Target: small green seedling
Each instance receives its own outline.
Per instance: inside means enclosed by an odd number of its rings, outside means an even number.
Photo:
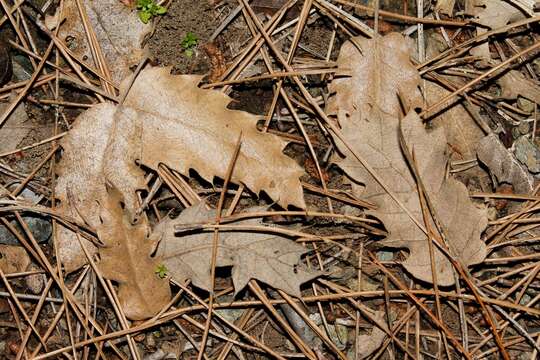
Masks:
[[[163,279],[167,276],[168,270],[166,266],[163,264],[161,264],[156,267],[155,272],[159,277],[159,278]]]
[[[149,22],[152,17],[165,14],[168,10],[164,7],[155,3],[155,0],[137,0],[138,15],[141,21],[145,24]]]
[[[184,38],[182,40],[181,45],[185,52],[185,55],[189,58],[193,56],[194,50],[194,49],[197,45],[199,40],[197,36],[193,33],[192,32],[188,32]]]

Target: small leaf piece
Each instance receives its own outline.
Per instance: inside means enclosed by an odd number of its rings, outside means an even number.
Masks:
[[[251,279],[257,279],[275,288],[280,289],[294,296],[300,296],[300,285],[320,275],[320,272],[308,272],[299,265],[300,257],[309,250],[289,239],[271,233],[251,232],[244,230],[219,232],[219,239],[216,266],[220,267],[233,266],[232,276],[236,294],[243,289]],[[156,253],[161,256],[172,278],[181,283],[190,278],[195,286],[210,291],[212,287],[211,280],[211,260],[213,237],[213,232],[207,232],[197,233],[176,237],[174,227],[178,225],[207,223],[215,220],[215,210],[210,211],[205,208],[204,203],[200,203],[183,211],[177,219],[165,219],[156,227],[155,231],[163,236]],[[233,223],[237,225],[247,226],[262,225],[261,221],[257,219],[250,219]]]
[[[439,11],[441,13],[449,16],[452,17],[455,4],[455,0],[437,0],[437,2],[435,6],[435,11]]]
[[[533,6],[536,2],[530,1],[524,6],[520,4],[518,8],[519,1],[488,0],[467,0],[466,6],[475,17],[476,22],[491,29],[497,29],[503,27],[509,23],[517,21],[525,17],[524,13],[534,14]],[[491,56],[487,39],[471,50],[471,53],[476,56],[481,56],[489,60]],[[485,34],[488,30],[481,28],[477,28],[477,35]]]
[[[516,70],[511,70],[499,78],[497,82],[501,89],[501,97],[508,99],[516,99],[520,96],[538,104],[540,104],[540,90],[537,83],[525,77],[523,74]]]
[[[356,352],[360,355],[359,359],[363,359],[367,358],[380,348],[382,344],[387,336],[387,333],[376,325],[374,325],[372,329],[370,334],[360,335],[356,338]],[[380,323],[386,326],[384,312],[378,310],[373,317]]]
[[[20,103],[15,109],[0,128],[0,137],[3,141],[0,141],[0,153],[11,151],[15,150],[32,129],[33,126],[30,121],[24,107],[24,104]],[[0,104],[0,113],[2,113],[10,106],[7,104]]]
[[[119,283],[118,297],[122,308],[128,318],[132,320],[141,320],[151,317],[156,314],[167,304],[171,297],[170,287],[167,280],[161,278],[155,273],[155,269],[159,267],[160,261],[150,256],[155,244],[147,238],[149,228],[143,217],[140,224],[132,225],[130,221],[130,216],[122,207],[123,198],[120,192],[114,188],[109,188],[107,197],[101,203],[101,217],[103,224],[98,229],[98,237],[106,245],[99,251],[101,260],[98,264],[98,268],[104,277]]]
[[[534,179],[524,166],[519,163],[515,157],[503,144],[495,134],[490,134],[482,139],[479,143],[477,151],[478,158],[482,163],[486,165],[496,178],[500,182],[512,184],[516,192],[520,194],[529,194],[533,193],[534,185]]]
[[[25,248],[20,246],[6,245],[0,245],[0,267],[5,274],[18,273],[26,271],[31,262],[30,258]]]
[[[130,67],[138,64],[144,55],[144,50],[140,47],[144,38],[151,30],[151,26],[140,21],[137,15],[137,10],[126,6],[117,0],[81,0],[80,2],[85,10],[91,27],[95,33],[112,76],[114,82],[119,83],[131,73]],[[66,46],[81,60],[86,62],[90,67],[94,69],[93,53],[87,39],[87,34],[80,15],[76,0],[64,0],[63,8],[59,7],[55,15],[46,17],[46,23],[51,30],[60,25],[58,37],[66,40]],[[63,24],[58,23],[65,18]]]

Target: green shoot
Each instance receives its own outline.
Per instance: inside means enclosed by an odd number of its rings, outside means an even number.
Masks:
[[[152,17],[165,14],[168,10],[164,7],[155,3],[155,0],[137,0],[138,15],[141,21],[145,24],[149,22]]]
[[[188,32],[184,38],[182,40],[181,45],[184,50],[185,54],[188,58],[192,57],[194,53],[194,49],[197,45],[199,40],[197,36],[193,33],[192,32]]]
[[[166,266],[163,264],[161,264],[156,267],[155,272],[159,277],[159,278],[163,279],[167,276],[168,270]]]

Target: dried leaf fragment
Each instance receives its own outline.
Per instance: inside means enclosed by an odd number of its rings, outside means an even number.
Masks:
[[[155,244],[148,239],[148,225],[144,220],[139,224],[133,225],[130,221],[131,217],[124,210],[121,205],[123,199],[121,194],[116,188],[110,188],[107,196],[101,203],[101,217],[103,224],[98,229],[98,237],[106,245],[99,251],[101,260],[98,264],[98,268],[105,278],[118,282],[119,286],[118,297],[122,308],[128,318],[134,320],[141,320],[151,317],[156,314],[167,304],[171,297],[171,293],[167,279],[162,279],[154,272],[160,264],[159,259],[150,256]]]
[[[291,240],[272,233],[251,232],[244,230],[219,232],[218,254],[215,266],[222,267],[233,266],[232,276],[236,294],[243,289],[251,279],[257,279],[275,288],[280,289],[294,296],[300,296],[300,285],[320,275],[320,272],[309,272],[299,265],[300,257],[309,250]],[[211,258],[213,238],[213,232],[196,233],[175,237],[175,225],[200,224],[215,221],[215,211],[206,210],[203,202],[183,210],[178,218],[164,220],[156,227],[155,231],[163,236],[156,253],[162,257],[164,263],[170,271],[172,278],[181,282],[191,278],[194,285],[208,291],[212,290],[211,277]],[[261,221],[257,219],[250,219],[233,223],[241,226],[262,225]]]
[[[501,97],[509,99],[516,99],[520,96],[538,104],[540,104],[540,90],[537,83],[527,78],[520,72],[516,70],[510,70],[497,81],[497,82],[501,88]]]
[[[24,248],[20,246],[6,245],[0,245],[0,267],[4,274],[8,274],[22,272],[26,271],[31,262],[30,258],[27,252]]]
[[[479,160],[486,165],[495,176],[499,182],[512,184],[516,192],[520,194],[529,194],[533,191],[534,181],[531,175],[517,160],[509,150],[505,148],[502,143],[494,133],[483,138],[480,142],[477,151],[477,155]]]
[[[0,128],[0,137],[3,141],[0,141],[0,153],[11,151],[16,149],[32,128],[32,125],[25,110],[24,104],[19,104]],[[0,104],[0,112],[4,112],[8,106],[8,104]]]
[[[356,350],[359,355],[361,360],[367,358],[377,350],[380,348],[387,335],[387,333],[382,329],[375,325],[372,329],[371,334],[361,335],[357,337],[356,342]],[[384,312],[380,311],[376,311],[374,318],[380,323],[386,325],[385,319]]]
[[[467,0],[466,5],[478,23],[492,29],[497,29],[503,27],[509,23],[517,21],[525,17],[525,13],[533,14],[534,1],[527,0],[528,4],[519,7],[513,2],[509,2],[501,0]],[[486,40],[472,50],[473,55],[485,57],[487,59],[491,59],[491,56],[487,40]],[[478,28],[476,33],[480,35],[488,31],[486,29]]]
[[[387,246],[408,248],[411,253],[403,265],[416,278],[429,282],[433,282],[426,234],[381,185],[381,180],[420,225],[423,218],[415,179],[402,152],[398,137],[400,106],[397,93],[403,94],[403,100],[413,108],[422,101],[418,88],[420,76],[409,58],[410,49],[402,35],[392,34],[368,40],[357,38],[362,54],[348,42],[344,45],[338,59],[339,66],[352,69],[353,77],[334,80],[331,87],[336,90],[336,96],[330,107],[337,114],[344,138],[356,153],[363,157],[375,170],[377,178],[365,169],[339,139],[334,140],[345,157],[333,160],[352,178],[365,186],[363,193],[358,195],[378,206],[377,210],[368,212],[381,220],[389,232],[389,236],[384,242]],[[415,114],[411,112],[403,121],[403,130],[416,159],[420,175],[430,197],[435,204],[437,219],[441,222],[451,248],[451,253],[466,266],[480,262],[485,258],[485,246],[479,236],[488,224],[484,209],[476,209],[468,197],[466,187],[452,178],[445,180],[447,140],[444,136],[444,130],[440,128],[428,134]],[[452,265],[440,251],[435,250],[435,262],[439,285],[452,285],[454,281]]]
[[[150,32],[152,26],[142,23],[138,18],[136,9],[127,7],[117,0],[81,0],[92,28],[96,35],[99,44],[107,61],[107,65],[111,71],[113,82],[120,83],[130,72],[130,67],[138,64],[145,52],[141,47],[144,36]],[[59,36],[66,44],[69,49],[80,59],[95,67],[95,63],[80,14],[76,0],[65,0],[63,10],[59,7],[55,15],[46,19],[46,25],[51,29],[56,27],[60,24]]]
[[[452,16],[454,7],[455,5],[455,0],[437,0],[437,2],[435,6],[435,11],[439,11],[443,14],[447,15]]]

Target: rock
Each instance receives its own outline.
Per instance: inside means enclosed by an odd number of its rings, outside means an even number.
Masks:
[[[32,213],[33,214],[23,214],[22,218],[23,218],[35,239],[39,243],[47,242],[51,236],[52,232],[52,226],[48,218],[40,215]],[[9,245],[21,245],[19,241],[7,227],[0,223],[0,244]],[[22,191],[21,196],[30,202],[34,202],[38,200],[38,196],[30,190],[26,189]],[[23,230],[16,219],[12,219],[11,223],[21,234],[25,234]],[[11,188],[8,190],[12,190],[15,188]]]
[[[146,348],[151,349],[155,349],[156,347],[156,341],[155,336],[151,333],[146,336],[145,343]]]
[[[531,128],[530,123],[526,121],[521,121],[519,125],[518,126],[518,130],[521,135],[526,135],[530,132]]]
[[[526,112],[531,113],[534,111],[535,103],[523,97],[518,97],[517,102],[517,104],[518,108]]]
[[[27,287],[32,293],[38,295],[39,293],[40,295],[43,290],[45,284],[43,274],[34,274],[25,277],[25,283]],[[38,269],[38,267],[33,265],[32,264],[29,270],[34,270]]]
[[[330,338],[335,345],[336,345],[338,349],[343,350],[345,349],[347,345],[348,335],[348,330],[346,326],[340,325],[330,325],[329,323],[328,328]]]
[[[515,141],[513,145],[516,158],[523,164],[527,167],[529,171],[536,174],[540,172],[540,150],[537,145],[532,142],[527,136],[522,136]]]
[[[496,208],[494,207],[488,207],[487,212],[488,210],[488,220],[491,221],[495,221],[498,217],[498,212]]]
[[[43,243],[48,241],[52,233],[52,226],[50,222],[45,218],[38,215],[24,215],[23,218],[26,223],[35,239],[39,243]],[[0,244],[9,245],[21,245],[18,239],[13,234],[9,229],[2,225],[0,225]],[[24,234],[23,230],[18,224],[17,220],[12,220],[10,224],[14,225],[21,234]]]
[[[379,261],[390,261],[393,259],[394,253],[395,252],[387,251],[378,251],[377,254],[376,254]]]
[[[13,56],[13,76],[14,80],[19,81],[25,81],[31,78],[33,71],[32,65],[28,58],[24,56],[20,55]]]
[[[160,349],[155,352],[144,356],[143,360],[160,360],[164,359],[167,354],[162,350]]]
[[[232,323],[236,322],[242,315],[244,313],[244,309],[237,309],[231,308],[233,309],[222,309],[216,310],[217,313],[227,320]]]

